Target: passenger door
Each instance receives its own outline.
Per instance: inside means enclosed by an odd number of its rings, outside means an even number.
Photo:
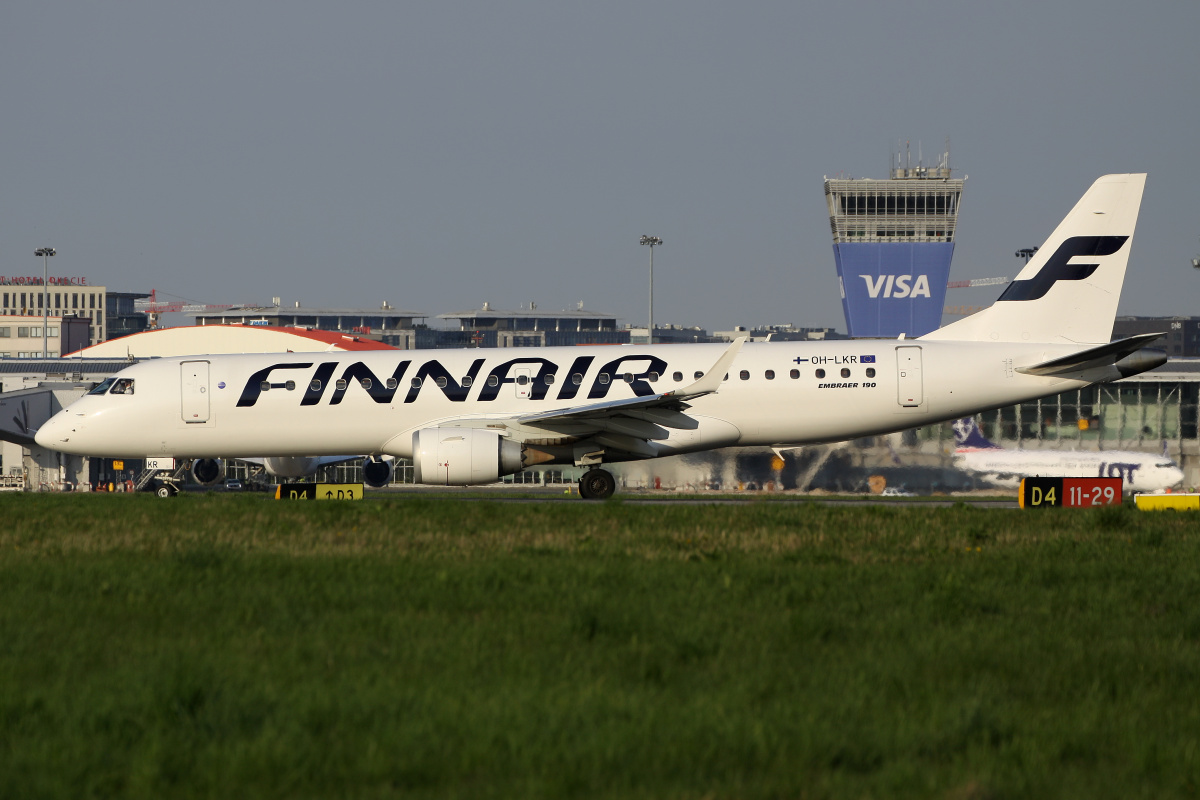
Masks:
[[[920,346],[902,346],[896,348],[897,362],[897,398],[899,405],[905,408],[917,408],[923,404],[922,355]]]
[[[184,422],[190,424],[207,423],[210,415],[209,388],[209,361],[186,361],[181,363],[181,416]]]

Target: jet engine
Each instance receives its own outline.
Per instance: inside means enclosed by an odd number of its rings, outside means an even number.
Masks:
[[[469,428],[423,428],[413,433],[413,452],[414,482],[423,484],[444,485],[466,485],[496,482],[501,476],[518,472],[528,466],[551,460],[551,455],[523,446],[517,442],[504,438],[497,431]]]
[[[214,458],[202,458],[193,460],[190,470],[192,479],[197,483],[206,486],[211,486],[221,481],[225,473],[223,460]]]
[[[364,483],[373,488],[380,488],[385,487],[391,483],[393,475],[393,462],[388,459],[380,459],[373,457],[368,457],[363,460],[362,467],[362,472]]]

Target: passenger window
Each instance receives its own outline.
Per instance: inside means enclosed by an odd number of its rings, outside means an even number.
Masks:
[[[604,385],[606,385],[610,382],[610,378],[609,374],[605,373],[600,373],[599,378],[599,382]]]
[[[529,377],[526,375],[519,375],[516,380],[517,384],[523,386],[529,384]]]
[[[296,387],[296,384],[294,380],[288,380],[285,385],[286,390],[290,391],[294,391]]]
[[[487,380],[487,386],[493,387],[498,386],[499,380],[496,375],[490,375]]]
[[[701,371],[696,371],[694,374],[694,380],[698,380],[702,378],[705,374]]]
[[[632,383],[634,379],[633,374],[628,372],[623,374],[622,379],[627,383]]]
[[[446,376],[436,378],[436,385],[440,388],[445,388],[448,382]]]
[[[468,388],[472,386],[473,382],[472,377],[468,376],[464,376],[461,381],[461,386],[464,388]]]
[[[816,378],[820,379],[824,379],[826,375],[825,370],[821,369],[816,369],[815,374]]]
[[[840,374],[842,378],[849,378],[851,374],[850,370],[847,368],[841,368]]]
[[[656,382],[659,378],[659,374],[656,372],[650,372],[647,377],[649,382]]]
[[[422,385],[422,378],[418,377],[414,377],[411,381],[411,387],[419,389]]]
[[[260,384],[260,391],[265,392],[269,391],[272,387],[268,381],[262,381]],[[123,389],[118,392],[118,387],[114,386],[113,393],[123,393]]]
[[[683,378],[682,372],[677,371],[673,373],[672,377],[675,382],[681,382]]]
[[[345,379],[340,379],[335,382],[335,389],[339,391],[345,391],[347,387],[347,383]]]
[[[320,379],[315,379],[310,382],[309,390],[313,392],[317,392],[321,391],[322,387],[322,383]]]
[[[395,390],[398,386],[398,381],[394,378],[389,378],[386,382],[386,388],[390,390]]]
[[[368,390],[372,388],[373,383],[370,378],[362,378],[360,382],[362,389]]]
[[[772,380],[775,378],[775,374],[773,370],[766,370],[764,376],[768,380]]]
[[[797,369],[791,369],[789,375],[791,379],[799,379],[800,375],[800,371]]]
[[[749,370],[741,370],[739,374],[740,379],[744,381],[749,379],[750,375]]]
[[[874,378],[876,374],[875,368],[866,368],[866,377],[870,378]]]
[[[582,384],[582,376],[580,373],[576,373],[571,376],[571,380],[573,384],[578,385]]]
[[[544,383],[547,385],[552,385],[555,381],[555,375],[551,373],[544,376]]]

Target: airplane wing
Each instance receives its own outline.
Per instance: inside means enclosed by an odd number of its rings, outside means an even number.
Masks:
[[[676,413],[689,407],[686,401],[717,391],[729,367],[733,362],[747,337],[738,337],[724,352],[711,369],[699,379],[682,389],[641,397],[627,398],[524,415],[518,418],[519,423],[532,425],[555,420],[570,420],[601,419],[632,412],[663,411]],[[666,426],[693,429],[696,425],[687,423],[674,425],[664,422]],[[664,419],[670,419],[669,414],[657,414]]]
[[[690,406],[687,401],[716,392],[747,338],[737,337],[702,377],[681,389],[641,397],[625,398],[522,415],[514,419],[519,425],[540,428],[571,436],[592,438],[600,444],[647,457],[654,457],[659,451],[649,442],[669,437],[668,428],[691,430],[698,428],[698,421],[684,413]]]
[[[519,425],[545,429],[559,433],[595,439],[598,443],[641,456],[652,457],[659,453],[649,441],[668,438],[667,427],[693,431],[701,424],[683,412],[690,407],[688,400],[715,393],[747,338],[739,335],[725,350],[711,368],[699,379],[681,389],[640,397],[630,397],[521,415],[515,420]]]

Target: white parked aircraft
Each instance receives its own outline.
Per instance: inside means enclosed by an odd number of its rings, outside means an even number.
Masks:
[[[307,457],[352,452],[411,458],[417,483],[452,485],[483,484],[536,464],[571,464],[590,468],[579,483],[585,499],[611,496],[616,483],[602,464],[740,445],[791,447],[885,433],[963,416],[1145,371],[1166,361],[1161,351],[1138,352],[1155,334],[1109,343],[1145,181],[1144,173],[1099,178],[992,307],[917,339],[631,346],[479,350],[235,355],[157,359],[129,366],[53,417],[35,434],[38,444],[54,450],[97,456],[204,458],[253,456],[264,453]]]
[[[954,423],[956,446],[954,460],[957,467],[976,474],[996,486],[1015,488],[1025,476],[1076,477],[1120,477],[1127,492],[1150,492],[1161,491],[1179,485],[1183,479],[1183,473],[1179,466],[1167,456],[1131,451],[1081,451],[1004,449],[985,438],[974,418],[963,418]]]

